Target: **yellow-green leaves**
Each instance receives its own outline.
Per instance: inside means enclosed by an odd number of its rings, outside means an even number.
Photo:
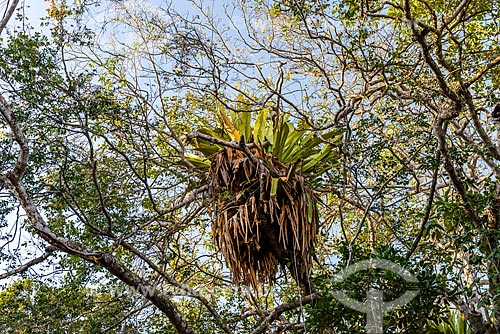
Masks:
[[[194,154],[189,153],[185,153],[184,155],[187,160],[196,167],[204,169],[205,168],[209,168],[211,163],[210,160],[207,159]]]
[[[274,132],[273,155],[282,163],[293,165],[302,164],[300,170],[302,174],[307,173],[322,172],[326,169],[324,167],[336,158],[337,152],[334,148],[341,140],[343,135],[341,130],[337,129],[322,135],[311,130],[302,130],[296,129],[294,125],[285,118],[280,121]],[[292,167],[288,170],[295,172],[298,168]]]
[[[241,136],[241,134],[235,127],[227,115],[222,109],[223,108],[218,108],[219,114],[221,117],[223,125],[224,130],[232,140],[239,140]]]
[[[251,109],[241,93],[238,97],[238,109],[237,107],[238,112],[230,111],[231,116],[236,129],[241,135],[244,135],[245,140],[248,142],[252,134],[251,122],[251,118],[252,114]]]
[[[331,144],[327,144],[317,153],[312,155],[306,159],[305,158],[305,163],[302,168],[302,172],[305,173],[311,169],[315,167],[332,152],[333,147]]]
[[[276,196],[278,186],[279,178],[274,178],[274,176],[271,180],[271,183],[270,196]]]
[[[258,115],[255,122],[253,129],[254,142],[258,142],[262,143],[265,141],[267,132],[267,128],[269,127],[266,120],[268,112],[268,108],[264,108]]]
[[[285,145],[290,129],[290,125],[287,121],[285,116],[285,119],[281,118],[275,124],[274,134],[273,155],[281,161],[281,155],[285,147]],[[293,124],[291,127],[293,131]]]

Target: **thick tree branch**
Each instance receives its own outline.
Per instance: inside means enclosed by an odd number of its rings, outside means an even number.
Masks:
[[[5,13],[1,21],[0,22],[0,33],[1,33],[8,23],[12,16],[19,2],[19,0],[13,0],[12,2]]]
[[[429,47],[425,39],[425,34],[418,29],[418,25],[414,24],[410,8],[410,4],[409,0],[405,0],[405,15],[408,22],[412,31],[413,35],[421,47],[422,53],[427,64],[434,73],[437,80],[442,91],[445,95],[456,103],[459,103],[460,100],[458,95],[451,89],[449,87],[445,76],[437,64],[432,57]]]
[[[500,64],[500,56],[499,56],[494,59],[494,60],[490,62],[481,70],[477,73],[471,78],[464,83],[464,85],[467,89],[470,86],[482,77],[487,72]]]
[[[120,243],[123,247],[139,257],[141,259],[148,264],[150,268],[157,272],[162,277],[170,284],[186,292],[191,296],[199,300],[212,315],[215,319],[218,324],[226,334],[232,334],[231,330],[229,329],[220,315],[214,307],[204,296],[200,294],[197,290],[193,289],[187,285],[181,283],[169,276],[149,259],[148,260],[147,256],[125,241],[121,241]]]
[[[444,168],[449,176],[455,189],[458,193],[464,205],[465,210],[467,214],[476,228],[480,229],[481,227],[479,223],[478,218],[467,197],[465,186],[462,181],[455,167],[451,157],[447,149],[446,144],[446,131],[447,127],[445,124],[446,118],[439,116],[436,120],[434,126],[434,131],[436,135],[438,143],[438,148],[442,156],[443,160],[443,164]],[[455,112],[445,113],[449,116],[455,114]]]
[[[0,112],[9,125],[15,140],[21,148],[18,161],[16,165],[12,171],[5,175],[0,176],[0,179],[6,187],[14,194],[21,204],[32,226],[37,234],[55,248],[59,250],[96,264],[106,269],[126,284],[132,287],[144,287],[139,291],[166,315],[180,334],[194,334],[193,330],[185,320],[175,305],[168,296],[161,292],[146,282],[139,276],[133,272],[111,254],[97,250],[88,246],[57,235],[48,227],[33,201],[27,192],[21,179],[26,169],[29,155],[28,143],[26,138],[14,118],[9,106],[0,94]]]
[[[439,29],[441,29],[449,24],[459,16],[462,11],[463,10],[470,4],[471,0],[462,0],[462,2],[457,6],[452,14],[444,20],[443,27]]]
[[[16,164],[13,170],[6,175],[7,178],[21,179],[24,175],[29,157],[29,150],[26,137],[17,123],[13,114],[10,110],[10,106],[1,93],[0,94],[0,113],[6,121],[11,129],[14,139],[20,147],[20,153]]]
[[[481,123],[476,109],[474,105],[473,98],[469,91],[465,87],[463,91],[465,96],[467,107],[475,128],[479,136],[493,158],[500,161],[500,152],[484,129]]]

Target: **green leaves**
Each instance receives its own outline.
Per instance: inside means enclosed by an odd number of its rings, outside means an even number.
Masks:
[[[321,174],[336,164],[338,153],[336,148],[342,139],[344,132],[340,129],[335,129],[323,134],[308,128],[300,129],[290,120],[287,114],[279,115],[272,121],[267,118],[269,112],[268,108],[264,108],[255,115],[255,121],[252,127],[252,114],[248,112],[238,112],[228,111],[231,118],[219,108],[219,113],[221,121],[222,133],[215,130],[204,128],[198,129],[199,132],[217,139],[228,140],[226,139],[238,140],[242,134],[247,143],[254,143],[261,146],[263,152],[272,152],[272,157],[263,157],[272,165],[270,160],[274,159],[288,166],[288,173],[286,177],[290,178],[297,171],[304,175],[317,175]],[[205,169],[209,167],[211,157],[224,147],[201,138],[195,138],[192,143],[193,148],[202,154],[204,158],[191,154],[184,155],[195,167]],[[239,104],[246,106],[240,99]]]
[[[447,317],[442,319],[441,323],[433,322],[431,323],[432,329],[435,330],[435,333],[446,334],[469,334],[472,332],[470,327],[468,325],[467,321],[462,313],[455,309],[451,308],[447,308],[444,313]]]
[[[274,136],[276,140],[273,146],[273,154],[280,162],[291,165],[301,164],[298,170],[303,174],[313,174],[325,172],[325,167],[330,165],[338,154],[335,148],[342,138],[342,131],[338,129],[329,132],[322,136],[314,131],[304,129],[300,130],[295,127],[285,116],[280,122],[279,128],[275,129]],[[295,171],[296,167],[290,170]]]
[[[278,158],[281,162],[281,155],[284,150],[288,134],[290,130],[289,124],[286,120],[287,116],[282,116],[283,118],[279,117],[278,121],[273,125],[275,125],[274,132],[274,137],[275,141],[274,142],[272,151],[274,156]]]
[[[278,187],[279,178],[274,178],[274,176],[271,180],[271,185],[270,196],[276,196]]]
[[[74,334],[79,333],[120,333],[136,331],[138,325],[129,319],[122,318],[134,307],[133,303],[125,298],[118,298],[110,290],[106,292],[97,288],[87,288],[77,284],[81,283],[70,278],[56,285],[45,284],[29,279],[24,279],[16,281],[0,292],[0,332],[5,333],[56,333],[61,332]],[[125,321],[123,326],[115,327],[116,322]],[[106,305],[106,307],[96,307],[96,305]]]

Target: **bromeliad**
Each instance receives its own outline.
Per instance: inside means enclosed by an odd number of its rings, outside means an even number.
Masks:
[[[186,158],[197,168],[203,171],[209,188],[209,200],[208,208],[215,207],[213,233],[216,245],[223,254],[231,270],[234,282],[257,287],[258,283],[274,282],[279,265],[288,267],[290,273],[305,292],[312,292],[312,287],[308,280],[318,223],[317,198],[311,185],[314,180],[337,163],[338,151],[337,147],[342,137],[342,131],[337,129],[323,134],[307,129],[300,129],[283,114],[272,121],[268,119],[269,109],[263,109],[257,114],[252,126],[251,112],[225,112],[219,108],[220,129],[201,129],[188,135],[192,147],[202,155],[186,154]]]

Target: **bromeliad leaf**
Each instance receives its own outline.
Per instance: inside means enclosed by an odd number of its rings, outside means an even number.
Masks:
[[[305,164],[302,168],[302,173],[306,173],[311,169],[317,166],[317,164],[332,152],[333,146],[329,144],[327,144],[322,148],[320,152],[315,154],[309,158],[305,160]]]
[[[231,139],[232,140],[239,140],[241,136],[241,134],[235,127],[229,118],[224,111],[220,108],[218,108],[219,114],[221,116],[224,127],[225,130]]]
[[[274,176],[271,180],[271,183],[270,196],[276,196],[278,187],[279,178],[274,178]]]
[[[281,162],[288,163],[293,162],[297,160],[295,157],[302,151],[301,143],[301,139],[304,137],[305,133],[304,131],[291,130],[289,134],[286,142],[286,146],[283,153],[281,157]]]
[[[238,112],[230,111],[231,116],[233,120],[233,123],[237,131],[242,135],[244,135],[244,138],[248,141],[252,135],[251,120],[251,109],[247,103],[246,103],[242,94],[239,94],[238,99]]]
[[[268,128],[267,124],[266,119],[268,112],[268,108],[263,108],[257,117],[254,125],[253,130],[254,141],[262,143],[266,140],[266,128]]]
[[[210,160],[199,156],[194,154],[189,153],[185,153],[184,155],[187,160],[196,167],[198,168],[207,169],[210,167],[211,163],[211,161]]]
[[[277,159],[281,161],[282,154],[284,150],[287,137],[289,133],[290,129],[289,125],[284,116],[278,120],[278,125],[275,130],[274,135],[274,139],[273,154]]]

